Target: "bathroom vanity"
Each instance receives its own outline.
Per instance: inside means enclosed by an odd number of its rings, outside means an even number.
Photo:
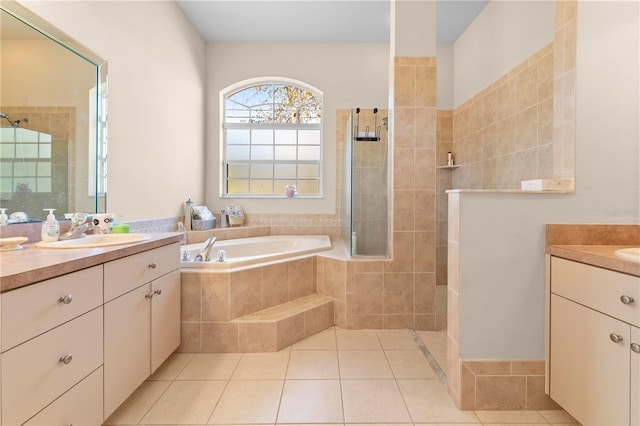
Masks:
[[[24,250],[2,253],[0,308],[1,386],[1,417],[3,425],[31,425],[100,424],[180,345],[180,305],[179,234],[168,233],[156,235],[142,243],[101,248],[63,250],[39,249],[27,246]]]
[[[629,241],[618,244],[565,244],[547,245],[546,328],[547,394],[581,423],[587,425],[640,425],[640,263],[622,259],[615,255],[615,251],[628,245]]]

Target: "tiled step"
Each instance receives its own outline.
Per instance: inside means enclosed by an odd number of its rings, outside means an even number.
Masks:
[[[332,297],[314,294],[231,320],[231,323],[238,324],[239,344],[248,352],[273,352],[284,348],[334,325],[334,306]]]

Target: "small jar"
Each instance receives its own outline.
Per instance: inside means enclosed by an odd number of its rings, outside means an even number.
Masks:
[[[297,194],[297,189],[296,185],[286,185],[285,188],[285,195],[290,198],[295,197]]]

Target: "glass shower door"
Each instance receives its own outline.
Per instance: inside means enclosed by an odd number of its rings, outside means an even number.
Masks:
[[[357,109],[352,111],[351,123],[352,135],[350,142],[350,178],[351,236],[350,246],[352,256],[363,256],[384,257],[388,255],[389,188],[388,161],[387,110],[363,110]]]

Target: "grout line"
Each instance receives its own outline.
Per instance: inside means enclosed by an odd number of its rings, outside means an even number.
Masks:
[[[289,347],[289,352],[287,360],[287,365],[285,369],[284,377],[282,381],[282,386],[280,392],[280,397],[278,401],[278,406],[276,411],[276,415],[274,420],[274,424],[277,424],[280,415],[280,411],[282,406],[282,402],[284,397],[284,392],[287,380],[288,370],[290,365],[292,353],[293,351]]]
[[[447,385],[447,378],[446,374],[439,365],[431,353],[416,333],[415,330],[409,330],[416,344],[419,348],[435,372],[439,379],[442,384],[446,387]]]
[[[392,375],[393,381],[399,394],[401,398],[406,411],[412,423],[416,422],[415,421],[412,414],[405,397],[405,394],[403,393],[395,373],[388,358],[387,353],[387,349],[385,349],[379,334],[376,331],[376,336],[382,349],[382,351],[390,371]],[[414,281],[414,287],[415,285],[415,279]]]
[[[335,326],[332,327],[336,350],[335,353],[338,370],[338,376],[340,396],[342,414],[343,424],[346,424],[346,417],[344,399],[343,384],[343,380],[341,372],[340,354],[340,350],[338,346],[338,334]]]
[[[231,379],[233,375],[237,369],[244,354],[241,354],[236,363],[229,376],[226,380],[226,382],[222,390],[207,419],[207,423],[208,425],[212,418],[214,413],[221,401],[225,392],[229,386],[231,382]]]
[[[173,384],[175,380],[171,380],[169,384],[160,394],[156,399],[140,418],[137,424],[140,424],[157,404],[160,400]],[[109,416],[110,417],[117,411],[119,407]],[[132,395],[129,395],[128,399]],[[108,420],[108,418],[104,421]]]
[[[169,384],[153,403],[145,413],[142,415],[137,423],[138,425],[146,417],[155,406],[162,397],[174,383],[180,374],[194,358],[195,354],[191,354],[191,356],[189,360],[177,374],[171,380],[166,380],[170,382]],[[143,382],[151,382],[151,381],[155,382],[156,380],[150,380],[148,378]],[[110,417],[117,411],[119,407],[109,416]],[[166,363],[168,359],[163,362],[163,364]],[[165,381],[165,380],[157,380],[158,381]],[[131,396],[129,394],[128,400]],[[123,401],[121,405],[125,402]]]

